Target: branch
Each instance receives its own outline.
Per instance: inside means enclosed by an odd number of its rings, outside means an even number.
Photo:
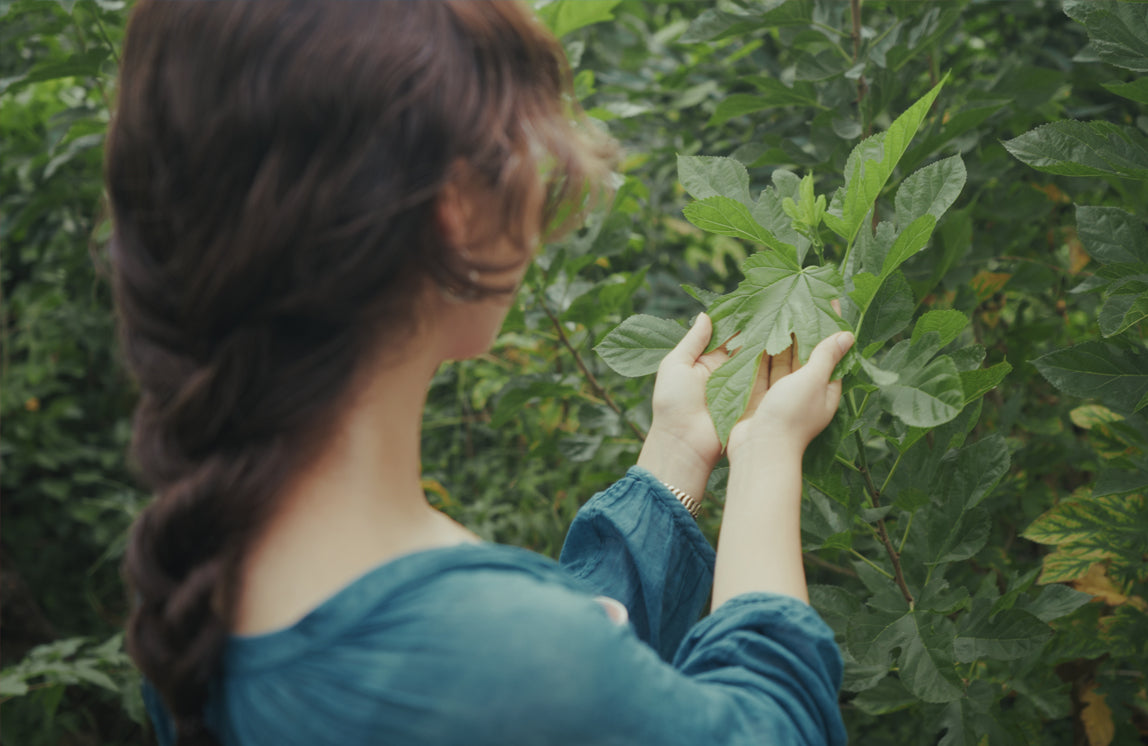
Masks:
[[[541,295],[536,288],[535,293],[539,305],[550,320],[556,331],[559,340],[572,356],[576,365],[592,389],[628,426],[641,443],[645,439],[645,433],[636,425],[626,418],[622,410],[596,378],[586,365],[580,354],[570,341],[559,319],[546,304]]]
[[[906,583],[903,574],[899,554],[889,538],[884,518],[879,518],[876,523],[878,535],[883,544],[890,559],[894,570],[894,579],[910,607],[914,608],[915,600]],[[857,446],[860,464],[860,472],[864,478],[872,507],[877,508],[880,504],[880,491],[877,487],[872,477],[865,450],[865,446],[859,430],[853,432]],[[850,410],[855,419],[858,415],[851,400],[847,398]]]

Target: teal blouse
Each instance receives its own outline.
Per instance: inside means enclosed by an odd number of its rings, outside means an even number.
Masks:
[[[290,627],[261,636],[231,638],[205,719],[226,746],[294,746],[392,744],[530,746],[756,744],[845,744],[846,737],[837,702],[843,664],[832,633],[811,607],[790,597],[763,593],[739,595],[699,622],[712,582],[714,553],[684,507],[649,473],[635,467],[621,480],[586,503],[572,524],[559,563],[522,549],[488,544],[460,545],[418,552],[388,562],[358,578]],[[162,746],[174,743],[170,722],[154,691],[145,686],[145,698]],[[595,596],[615,598],[628,609],[629,622],[613,619]]]

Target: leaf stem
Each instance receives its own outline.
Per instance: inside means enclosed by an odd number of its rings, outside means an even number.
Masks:
[[[893,581],[895,577],[886,570],[875,563],[853,548],[850,548],[850,552],[884,576]]]
[[[835,454],[835,460],[842,465],[850,469],[855,472],[860,473],[860,469],[856,465],[850,461],[846,459],[839,454]]]
[[[900,452],[882,484],[880,489],[880,493],[884,494],[892,477],[897,469],[903,457],[904,452]]]
[[[884,518],[878,518],[876,522],[877,533],[891,561],[894,571],[893,579],[898,586],[911,609],[915,606],[915,600],[904,579],[899,553],[894,547],[889,537]],[[880,493],[873,480],[866,454],[864,441],[859,430],[854,430],[854,436],[858,449],[858,459],[860,463],[860,471],[865,481],[871,506],[875,508],[880,506]],[[857,411],[851,397],[847,397],[847,402],[853,416],[857,418]]]
[[[902,553],[912,524],[914,514],[910,513],[903,536],[898,547],[898,553]]]
[[[558,336],[559,340],[572,356],[577,367],[593,390],[628,426],[641,443],[645,440],[645,433],[635,424],[627,418],[622,410],[589,369],[576,348],[572,344],[566,334],[561,322],[551,309],[546,305],[541,293],[537,288],[533,288],[537,302],[551,322]]]

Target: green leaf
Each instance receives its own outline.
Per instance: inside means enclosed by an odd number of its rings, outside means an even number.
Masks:
[[[755,221],[746,205],[725,196],[712,196],[686,205],[683,210],[685,217],[694,225],[708,232],[748,240],[773,248],[778,251],[785,251],[793,257],[792,247],[779,240]],[[791,262],[796,265],[796,257]]]
[[[615,372],[628,377],[644,376],[656,372],[664,356],[677,345],[688,331],[678,323],[644,314],[638,314],[628,318],[604,337],[594,349]]]
[[[1115,82],[1102,84],[1104,88],[1115,94],[1142,104],[1148,104],[1148,78],[1141,78],[1134,81],[1125,83]]]
[[[1007,361],[1003,361],[988,368],[959,372],[961,385],[965,395],[966,404],[976,400],[992,389],[997,387],[1012,370],[1012,366]]]
[[[726,362],[711,374],[707,382],[706,391],[707,406],[722,445],[726,445],[731,431],[745,411],[761,359],[762,347],[757,345],[743,347]]]
[[[939,344],[942,349],[956,339],[969,323],[968,317],[959,311],[948,309],[943,310],[931,310],[922,315],[915,324],[911,338],[911,342],[918,342],[926,333],[935,332],[939,335]]]
[[[87,77],[100,76],[103,63],[107,60],[109,53],[107,49],[101,46],[87,51],[74,54],[64,59],[47,60],[36,65],[22,75],[6,78],[0,78],[0,94],[13,93],[33,83],[72,77]]]
[[[830,303],[842,293],[843,281],[833,265],[799,268],[780,252],[760,252],[749,257],[742,265],[743,280],[735,290],[723,296],[711,306],[709,313],[716,326],[711,348],[717,347],[739,332],[745,345],[760,346],[772,356],[790,347],[790,335],[796,335],[799,357],[804,363],[815,345],[829,335],[848,328],[833,309]]]
[[[731,158],[723,157],[691,156],[677,155],[678,178],[685,190],[696,200],[703,200],[716,195],[731,198],[747,206],[752,206],[753,202],[750,197],[748,172],[743,164]]]
[[[613,10],[621,0],[556,0],[536,9],[537,15],[558,39],[577,29],[596,23],[614,19]]]
[[[946,81],[942,80],[893,122],[885,132],[867,139],[858,144],[848,157],[845,168],[845,187],[835,195],[829,212],[826,216],[826,224],[848,244],[852,243],[876,200],[940,92]]]
[[[722,99],[718,104],[707,126],[715,126],[723,124],[733,118],[757,111],[784,106],[819,106],[813,86],[805,82],[796,82],[792,88],[773,77],[758,76],[751,81],[758,89],[758,94],[733,94]]]
[[[884,282],[874,298],[863,319],[857,334],[859,348],[863,348],[874,342],[884,342],[904,330],[912,319],[916,304],[910,286],[900,271],[894,271]]]
[[[1091,341],[1069,348],[1056,350],[1031,361],[1046,379],[1063,392],[1085,398],[1095,398],[1118,409],[1136,411],[1145,405],[1148,394],[1148,351],[1143,348],[1132,350],[1122,348],[1110,343]]]
[[[790,347],[792,334],[796,337],[798,357],[804,362],[818,342],[831,334],[848,328],[832,308],[831,302],[841,295],[843,283],[834,266],[800,268],[789,257],[777,252],[760,252],[749,257],[742,265],[743,280],[735,290],[713,302],[708,311],[716,327],[709,348],[716,348],[738,335],[736,342],[744,348],[714,373],[707,384],[707,401],[721,440],[725,442],[732,426],[742,415],[749,390],[735,394],[727,388],[753,381],[748,360],[742,359],[749,355],[759,356],[763,350],[773,356]]]
[[[1109,292],[1099,315],[1099,327],[1105,338],[1119,334],[1148,317],[1148,280],[1128,280]]]
[[[904,262],[926,246],[936,225],[936,218],[928,213],[917,218],[899,233],[882,264],[881,277],[887,277]]]
[[[925,214],[931,215],[938,221],[958,197],[966,182],[967,174],[963,161],[959,156],[952,156],[918,170],[904,180],[898,190],[895,198],[896,224],[903,228]]]
[[[903,710],[915,704],[919,701],[917,697],[909,692],[899,680],[892,676],[886,676],[874,687],[861,693],[850,701],[850,705],[870,715],[881,715]]]
[[[935,518],[931,515],[927,530],[928,548],[925,563],[930,566],[969,559],[977,554],[986,544],[991,527],[991,522],[988,512],[981,509],[964,510],[963,503],[956,503],[945,511],[936,513]]]
[[[1077,609],[1091,601],[1092,595],[1078,591],[1062,584],[1052,584],[1044,587],[1039,596],[1025,605],[1024,610],[1043,622],[1050,622],[1072,613]]]
[[[1140,219],[1118,207],[1078,206],[1076,210],[1076,221],[1078,236],[1092,259],[1107,264],[1148,262],[1148,232]]]
[[[1140,72],[1148,72],[1148,5],[1136,2],[1106,2],[1102,0],[1066,0],[1064,7],[1065,13],[1085,26],[1089,34],[1092,51],[1103,61],[1128,69]]]
[[[995,487],[1008,471],[1011,460],[1008,444],[1000,434],[995,433],[962,448],[954,455],[947,453],[942,463],[941,481],[944,485],[943,492],[946,502],[958,502],[966,508],[971,508],[979,504]]]
[[[960,698],[963,693],[954,668],[953,644],[956,635],[954,626],[946,617],[928,612],[911,611],[900,615],[893,613],[872,613],[859,615],[850,627],[847,637],[850,648],[857,655],[864,654],[863,658],[887,656],[892,649],[901,648],[898,657],[899,677],[907,690],[924,701],[937,703],[953,701]]]
[[[1095,176],[1114,175],[1129,178],[1148,179],[1148,139],[1138,130],[1102,121],[1085,122],[1068,120],[1044,125],[1002,144],[1015,157],[1033,168],[1048,173],[1070,176]]]
[[[908,425],[916,427],[933,427],[952,420],[964,406],[965,401],[958,370],[950,357],[944,355],[932,360],[937,348],[937,336],[934,332],[915,342],[904,340],[898,343],[882,359],[879,368],[899,374],[897,383],[881,386],[880,394],[888,410]]]
[[[1009,609],[990,617],[986,610],[984,614],[969,614],[961,625],[954,643],[955,659],[960,663],[970,663],[985,658],[1004,661],[1013,660],[1025,657],[1040,650],[1052,635],[1052,630],[1048,625],[1030,613],[1015,609]]]
[[[764,227],[787,247],[794,249],[798,263],[802,262],[810,246],[810,241],[794,229],[792,220],[783,208],[783,202],[786,197],[798,201],[801,180],[794,174],[781,168],[773,172],[772,177],[773,185],[764,189],[752,207],[752,215],[758,224]]]
[[[854,275],[851,279],[854,287],[848,294],[858,308],[858,313],[865,313],[875,297],[883,283],[879,278],[869,272],[863,272]]]

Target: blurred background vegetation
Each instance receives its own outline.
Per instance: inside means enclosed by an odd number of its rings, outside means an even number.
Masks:
[[[542,17],[563,38],[583,104],[627,149],[615,202],[563,243],[544,248],[493,351],[478,359],[444,368],[433,381],[424,426],[425,487],[432,502],[485,537],[555,555],[577,507],[634,463],[648,420],[652,379],[621,379],[591,349],[612,328],[635,311],[685,320],[700,310],[681,284],[727,292],[737,280],[736,266],[752,248],[734,238],[706,235],[681,219],[686,197],[676,179],[676,155],[729,155],[745,164],[759,189],[777,167],[816,174],[821,193],[839,185],[845,157],[861,138],[880,130],[947,72],[950,82],[902,164],[906,173],[939,157],[960,153],[968,168],[968,185],[925,251],[904,267],[923,307],[953,307],[973,317],[972,334],[993,362],[1008,360],[1014,371],[987,399],[975,432],[1003,434],[1012,455],[1010,472],[984,504],[992,516],[990,539],[961,569],[959,579],[971,592],[984,583],[1017,595],[1032,591],[1049,550],[1021,536],[1034,520],[1088,487],[1115,461],[1135,474],[1148,442],[1140,420],[1054,388],[1029,361],[1099,336],[1097,294],[1069,292],[1097,269],[1076,231],[1075,204],[1120,206],[1143,219],[1147,202],[1143,179],[1039,173],[1012,157],[1001,143],[1057,119],[1102,120],[1148,132],[1142,104],[1115,95],[1103,84],[1135,82],[1135,76],[1100,59],[1086,29],[1052,0],[908,2],[817,0],[663,3],[637,0],[539,2]],[[101,182],[102,144],[115,96],[115,69],[130,4],[114,0],[0,0],[0,169],[2,490],[0,744],[150,744],[134,673],[123,651],[121,631],[128,603],[118,570],[128,524],[146,500],[125,460],[134,388],[119,363],[102,247],[109,234]],[[1148,732],[1146,712],[1148,546],[1118,578],[1101,561],[1071,584],[1095,599],[1056,623],[1055,637],[1032,654],[998,668],[981,661],[967,670],[965,697],[952,709],[877,686],[843,692],[842,703],[854,741],[867,744],[1139,744]],[[810,581],[864,591],[846,556],[810,541]],[[1133,535],[1146,525],[1142,485],[1125,493]],[[713,538],[720,515],[721,473],[701,523]],[[1134,323],[1120,337],[1129,350],[1144,350],[1144,324]]]

